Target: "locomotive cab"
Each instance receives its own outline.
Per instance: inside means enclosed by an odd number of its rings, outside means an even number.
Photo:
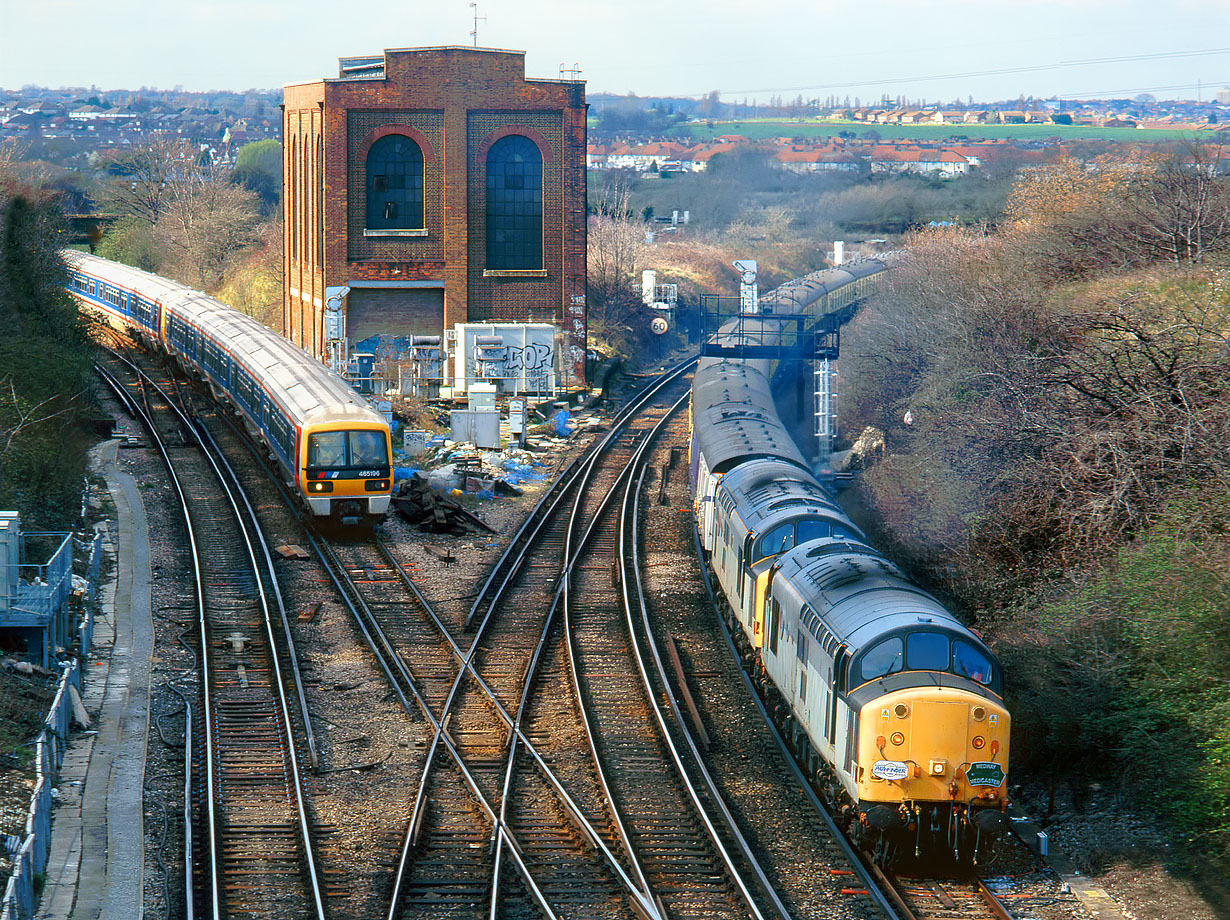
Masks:
[[[391,487],[390,446],[388,429],[376,425],[358,426],[351,422],[324,424],[309,429],[305,438],[301,468],[302,490],[313,514],[319,517],[330,517],[345,525],[359,524],[372,517],[379,518],[387,511]]]
[[[859,819],[865,827],[885,833],[914,834],[916,851],[924,834],[939,837],[957,855],[1006,830],[1007,784],[1010,719],[1002,701],[1002,674],[993,656],[972,634],[952,632],[920,615],[916,624],[883,635],[850,659],[848,699],[856,715],[857,733],[850,746],[857,752],[850,768]]]
[[[762,661],[795,725],[805,733],[815,754],[816,777],[827,800],[851,817],[857,833],[878,849],[877,859],[912,844],[917,851],[948,849],[961,856],[973,855],[984,840],[1006,829],[1009,716],[1003,704],[1001,668],[989,649],[931,596],[907,580],[897,567],[871,548],[854,540],[820,539],[782,554],[770,581]]]

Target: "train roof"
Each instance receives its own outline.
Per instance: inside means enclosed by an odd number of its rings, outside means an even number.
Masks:
[[[772,398],[768,381],[759,371],[742,362],[720,362],[697,370],[693,378],[692,393],[693,432],[712,472],[724,473],[745,459],[763,457],[776,458],[790,463],[804,471],[809,470],[806,460],[778,417]]]
[[[203,295],[192,292],[168,300],[165,305],[171,313],[190,321],[239,360],[258,382],[282,396],[300,422],[324,422],[351,418],[357,413],[374,421],[380,417],[356,391],[296,345],[253,319]]]
[[[135,291],[159,303],[169,315],[178,316],[201,330],[237,358],[255,379],[285,405],[299,424],[335,421],[358,420],[383,423],[383,418],[348,384],[297,345],[250,317],[190,287],[135,268],[81,253],[69,252],[65,256],[70,267],[90,272],[111,282]]]
[[[166,297],[181,291],[190,289],[179,283],[134,267],[73,250],[62,250],[68,268],[80,271],[88,271],[115,284],[137,292],[151,299],[159,301]]]
[[[854,533],[861,535],[861,531],[810,474],[794,465],[777,459],[765,459],[740,464],[723,477],[720,488],[734,499],[737,515],[749,531],[766,532],[779,523],[805,515],[821,515],[841,521]]]
[[[800,606],[805,605],[817,614],[818,622],[808,624],[818,642],[825,643],[825,633],[856,652],[892,630],[923,624],[969,636],[971,642],[982,645],[968,630],[931,595],[915,584],[893,563],[877,551],[863,543],[838,539],[822,539],[798,547],[782,555],[777,562],[780,578],[774,578],[775,589],[794,593]]]
[[[878,259],[866,258],[846,263],[837,268],[824,269],[790,281],[761,296],[760,300],[762,304],[776,307],[779,312],[797,312],[805,308],[825,294],[851,282],[885,271],[886,263]]]

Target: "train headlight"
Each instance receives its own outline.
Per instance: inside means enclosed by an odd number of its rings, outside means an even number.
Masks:
[[[945,760],[932,760],[930,763],[930,772],[932,776],[942,776],[945,774],[947,765]]]
[[[976,736],[972,739],[971,743],[974,748],[980,750],[984,747],[985,743],[985,739],[981,736]]]
[[[982,706],[974,706],[971,713],[974,720],[980,722],[985,720],[987,714],[986,709]]]
[[[904,744],[905,738],[902,732],[894,732],[891,736],[891,740],[894,745],[897,746]]]
[[[309,493],[329,493],[333,491],[333,483],[330,481],[309,481],[308,488]]]
[[[894,713],[897,718],[905,718],[909,713],[909,707],[903,703],[898,703],[894,708]]]
[[[390,486],[389,480],[369,480],[365,480],[365,490],[369,492],[378,491],[387,491]]]

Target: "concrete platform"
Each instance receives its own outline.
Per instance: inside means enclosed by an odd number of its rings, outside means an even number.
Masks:
[[[1087,876],[1082,876],[1071,859],[1065,854],[1057,850],[1051,850],[1042,858],[1045,863],[1069,889],[1094,920],[1129,920],[1120,904],[1102,887]],[[1009,813],[1014,816],[1013,831],[1020,839],[1037,852],[1037,843],[1041,829],[1035,822],[1022,814],[1012,805]]]
[[[116,562],[114,580],[101,586],[99,615],[83,687],[82,699],[93,721],[91,731],[75,738],[66,753],[58,781],[60,801],[54,812],[46,881],[37,917],[46,920],[93,920],[97,918],[141,918],[144,880],[143,785],[149,723],[150,662],[153,646],[148,528],[143,501],[133,478],[116,467],[117,440],[96,448],[93,469],[105,477],[116,508],[117,528],[104,536],[105,548]]]

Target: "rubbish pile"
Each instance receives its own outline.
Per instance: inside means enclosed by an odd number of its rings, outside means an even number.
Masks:
[[[568,448],[571,437],[579,432],[590,433],[604,429],[608,423],[600,416],[591,413],[581,417],[560,408],[550,415],[539,436],[525,439],[527,449],[511,445],[503,451],[482,450],[467,442],[455,442],[425,430],[408,431],[404,437],[406,449],[397,449],[393,475],[392,507],[407,521],[428,533],[464,534],[488,527],[458,501],[465,496],[489,499],[505,496],[520,496],[527,483],[543,482],[554,462],[552,455]]]
[[[483,451],[468,443],[440,442],[412,459],[414,465],[394,467],[395,492],[399,482],[416,475],[424,477],[434,489],[445,494],[468,493],[487,499],[503,495],[519,496],[523,483],[541,481],[547,477],[541,469],[549,466],[548,462],[528,451],[513,448],[503,451]]]
[[[411,478],[401,480],[391,499],[394,508],[407,522],[418,526],[421,532],[460,535],[484,530],[490,533],[496,532],[450,496],[437,491],[429,480],[416,472]]]

